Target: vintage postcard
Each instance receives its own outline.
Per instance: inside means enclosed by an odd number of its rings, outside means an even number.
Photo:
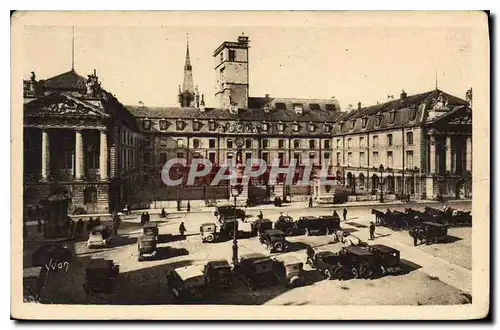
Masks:
[[[12,15],[12,295],[11,316],[20,319],[243,319],[247,320],[436,319],[481,319],[488,314],[490,293],[489,262],[490,71],[488,17],[482,12],[26,12]]]

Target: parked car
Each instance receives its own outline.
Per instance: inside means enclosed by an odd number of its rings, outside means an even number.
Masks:
[[[308,236],[314,234],[324,234],[328,235],[336,231],[337,227],[334,222],[327,218],[322,218],[311,216],[304,216],[299,218],[295,225],[295,229],[298,234],[304,234]]]
[[[86,294],[93,293],[105,293],[109,294],[114,292],[116,285],[117,278],[119,274],[119,265],[115,265],[113,261],[100,258],[98,259],[92,259],[88,265],[85,270],[85,278],[83,288]]]
[[[383,276],[387,274],[395,274],[402,273],[403,269],[400,262],[400,251],[391,247],[385,245],[379,244],[375,244],[368,247],[369,250],[373,255],[377,263],[380,267],[380,274]]]
[[[143,234],[146,235],[150,235],[155,236],[157,237],[159,233],[158,224],[157,222],[148,222],[143,225]]]
[[[35,267],[25,268],[23,270],[23,302],[35,302],[40,301],[40,299],[44,284],[43,268],[40,266]]]
[[[425,242],[427,244],[437,243],[442,241],[446,239],[448,226],[447,225],[434,222],[423,222],[419,225],[414,227],[409,230],[409,234],[414,240],[414,245],[417,245],[417,240],[420,240],[421,243]]]
[[[88,248],[99,247],[106,247],[108,246],[112,236],[112,232],[108,227],[107,225],[100,225],[91,229],[87,243]]]
[[[242,279],[250,290],[254,290],[258,287],[263,286],[270,286],[278,283],[279,280],[274,270],[274,263],[270,258],[262,254],[256,253],[252,253],[250,254],[242,255],[238,263],[234,265],[233,272],[238,278]]]
[[[340,223],[340,218],[338,215],[337,217],[330,215],[321,215],[323,216],[319,216],[319,218],[327,223],[326,225],[329,232],[330,233],[338,231],[336,230],[341,230]]]
[[[203,267],[196,265],[192,265],[174,269],[174,270],[167,274],[167,283],[174,297],[180,300],[190,300],[192,299],[199,300],[204,298],[206,294],[206,289],[205,276],[203,272]]]
[[[339,254],[342,257],[340,261],[345,269],[349,269],[351,274],[352,278],[356,279],[359,278],[371,279],[378,275],[377,271],[380,267],[376,263],[374,255],[370,252],[368,248],[364,246],[352,245],[347,247],[343,247]]]
[[[276,252],[284,252],[288,251],[289,247],[289,243],[285,240],[285,234],[280,230],[274,229],[270,229],[264,231],[259,237],[260,243],[264,245],[271,253]]]
[[[143,235],[138,238],[138,261],[141,261],[147,258],[155,258],[158,251],[157,248],[157,241],[156,236],[148,235]]]
[[[316,269],[320,272],[325,275],[327,279],[344,279],[346,270],[342,262],[342,257],[338,254],[334,253],[330,251],[322,251],[318,252],[315,252],[307,257],[307,263],[314,269]]]
[[[253,235],[256,236],[262,233],[267,230],[269,230],[273,228],[273,224],[271,220],[267,219],[257,219],[251,223],[252,231]]]
[[[282,214],[274,224],[274,229],[276,229],[280,230],[284,232],[286,236],[290,236],[294,234],[295,232],[295,223],[292,217],[288,216],[283,216]]]
[[[216,260],[210,261],[206,264],[205,264],[203,273],[204,273],[206,283],[214,286],[218,288],[222,288],[229,287],[232,283],[232,276],[231,267],[227,260],[220,259],[222,260]]]
[[[239,219],[244,220],[246,215],[244,210],[237,208],[233,205],[226,205],[222,206],[218,206],[215,208],[214,215],[218,220],[235,217]]]
[[[274,258],[278,276],[283,280],[286,281],[287,285],[294,287],[305,285],[306,281],[304,275],[303,267],[303,263],[297,258],[293,256],[281,255]]]
[[[233,217],[228,217],[230,218],[226,218],[219,220],[219,225],[220,223],[219,230],[220,228],[219,234],[219,238],[222,239],[230,239],[234,238],[234,235],[238,233],[239,224],[238,219]]]
[[[203,223],[200,227],[200,232],[201,240],[203,243],[208,242],[213,242],[219,240],[220,230],[218,231],[217,225],[214,223]]]

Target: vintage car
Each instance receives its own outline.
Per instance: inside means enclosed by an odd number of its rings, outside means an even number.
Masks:
[[[295,224],[293,218],[289,216],[285,216],[281,215],[274,224],[274,229],[276,229],[280,230],[284,232],[286,236],[290,236],[294,234],[295,232]]]
[[[138,238],[138,261],[141,261],[145,259],[151,258],[155,258],[158,251],[157,246],[157,241],[156,236],[148,235],[143,235]]]
[[[274,258],[275,263],[275,267],[278,275],[282,280],[286,281],[287,285],[294,287],[305,285],[306,281],[304,275],[303,267],[303,263],[297,258],[293,256],[281,255]]]
[[[237,218],[231,217],[230,217],[219,220],[220,227],[219,225],[219,238],[222,239],[230,239],[234,238],[235,234],[237,235],[239,227],[239,222]]]
[[[91,229],[89,233],[89,237],[87,243],[88,248],[99,247],[107,247],[109,244],[110,240],[112,236],[112,231],[105,225],[100,225]]]
[[[409,230],[409,234],[414,240],[414,245],[417,245],[419,239],[421,243],[425,242],[426,244],[430,244],[440,242],[446,239],[448,226],[447,225],[434,222],[428,222],[424,221],[418,226],[413,227]]]
[[[43,269],[40,265],[36,267],[23,268],[23,302],[35,302],[40,301],[40,299],[44,284],[44,274]]]
[[[233,272],[238,278],[242,279],[250,290],[254,290],[258,287],[263,286],[270,286],[278,283],[279,280],[274,270],[274,264],[273,260],[263,254],[255,253],[241,255],[239,262],[234,265]]]
[[[203,243],[208,242],[213,242],[218,240],[220,235],[220,228],[214,223],[203,223],[200,227],[200,232],[201,240]]]
[[[269,230],[273,228],[273,224],[271,220],[267,219],[257,219],[251,223],[252,231],[253,235],[256,236],[262,234],[264,231]]]
[[[318,216],[320,217],[318,218],[326,222],[329,233],[331,233],[341,229],[340,224],[340,218],[339,216],[327,215]]]
[[[341,257],[340,261],[345,269],[350,270],[351,276],[355,279],[360,278],[371,279],[378,275],[378,269],[380,268],[376,262],[374,255],[370,252],[366,246],[352,245],[347,247],[343,247],[339,254]]]
[[[387,274],[397,274],[402,273],[403,269],[400,262],[400,254],[399,250],[380,244],[376,244],[368,246],[368,250],[372,253],[377,263],[380,267],[380,275],[383,276]]]
[[[278,252],[284,252],[288,251],[289,247],[289,243],[285,240],[285,234],[280,230],[274,229],[270,229],[264,231],[259,237],[260,243],[264,245],[271,253]]]
[[[314,269],[316,269],[326,276],[327,279],[344,279],[345,273],[345,268],[341,261],[341,256],[337,254],[330,251],[319,251],[321,252],[316,252],[307,256],[307,263]]]
[[[300,217],[296,223],[296,232],[300,234],[304,234],[308,236],[314,234],[324,234],[328,235],[336,231],[340,227],[334,224],[336,223],[330,220],[332,219],[327,219],[311,216],[304,216]]]
[[[177,268],[169,273],[167,276],[167,283],[174,297],[181,300],[202,299],[206,293],[206,288],[205,277],[202,266],[198,265],[192,265],[183,267]]]
[[[117,278],[119,274],[119,265],[115,265],[113,261],[100,258],[98,259],[92,259],[88,265],[85,270],[85,278],[83,286],[84,291],[86,294],[93,293],[99,294],[101,293],[105,293],[109,294],[114,292],[116,285]]]
[[[148,222],[143,225],[143,234],[146,235],[155,236],[157,237],[159,233],[158,224],[157,222]]]
[[[216,260],[210,261],[206,264],[205,264],[203,273],[204,273],[206,283],[218,288],[222,288],[229,287],[232,283],[232,278],[231,267],[227,260],[220,259],[222,260]]]
[[[244,220],[246,215],[244,210],[237,208],[233,205],[225,205],[223,206],[217,206],[214,212],[214,216],[220,221],[220,220],[228,218],[232,218],[234,217],[239,219]]]

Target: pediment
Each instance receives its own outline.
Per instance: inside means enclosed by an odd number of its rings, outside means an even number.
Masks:
[[[461,106],[463,107],[458,107],[453,110],[446,113],[439,117],[432,120],[432,124],[437,125],[435,124],[444,125],[472,125],[472,110],[465,106]]]
[[[31,101],[31,102],[24,104],[24,114],[28,116],[52,116],[75,117],[91,117],[100,118],[109,117],[101,107],[86,101],[70,95],[66,93],[53,93]]]

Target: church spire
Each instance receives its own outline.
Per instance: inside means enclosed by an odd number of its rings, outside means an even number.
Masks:
[[[186,53],[186,57],[184,69],[184,76],[182,92],[188,92],[192,94],[194,94],[194,85],[192,72],[192,68],[190,60],[189,47],[189,40],[187,35]]]

